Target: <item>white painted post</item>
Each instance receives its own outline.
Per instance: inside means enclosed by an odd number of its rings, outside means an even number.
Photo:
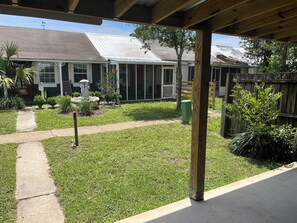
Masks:
[[[64,92],[63,91],[63,85],[62,70],[62,63],[60,62],[58,62],[59,70],[60,84],[60,93],[62,97],[63,95]]]

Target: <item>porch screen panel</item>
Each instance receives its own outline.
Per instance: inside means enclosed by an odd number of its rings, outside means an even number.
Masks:
[[[144,99],[144,65],[137,65],[137,99]]]
[[[155,65],[154,68],[154,98],[156,99],[161,98],[161,81],[162,69],[161,65]]]
[[[133,64],[129,64],[128,67],[128,100],[135,100],[136,98],[136,90],[135,88],[136,84],[135,73],[136,75],[135,70],[135,65]]]
[[[127,89],[126,77],[127,73],[126,75],[126,64],[120,64],[119,67],[119,75],[120,89],[120,93],[122,97],[121,100],[127,100],[126,87]]]
[[[153,65],[146,65],[146,99],[153,99]]]

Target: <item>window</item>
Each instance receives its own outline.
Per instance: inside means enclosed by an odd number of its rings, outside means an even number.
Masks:
[[[166,85],[172,85],[173,83],[173,69],[164,69],[164,75],[163,84]]]
[[[40,82],[45,83],[55,83],[55,73],[54,64],[48,63],[41,63],[40,65],[39,63],[39,68]]]
[[[79,84],[80,80],[84,79],[88,79],[87,76],[87,64],[73,64],[73,68],[74,82]]]

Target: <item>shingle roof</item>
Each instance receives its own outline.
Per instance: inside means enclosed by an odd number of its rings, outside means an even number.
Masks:
[[[148,50],[142,48],[143,44],[136,38],[127,36],[109,35],[93,33],[87,33],[87,35],[95,47],[105,59],[108,59],[121,62],[158,63],[171,63],[162,60],[158,57],[152,52]]]
[[[212,46],[211,49],[211,63],[219,63],[231,65],[248,65],[249,63],[248,59],[245,58],[244,55],[243,49],[236,48],[229,46]],[[162,46],[156,41],[155,41],[150,44],[151,51],[156,55],[163,60],[165,60],[176,61],[177,59],[175,51],[173,48]],[[189,62],[193,62],[195,57],[194,51],[188,51],[190,52],[185,52],[183,55],[183,61]]]
[[[47,60],[68,62],[72,61],[91,62],[105,62],[106,60],[102,58],[84,33],[79,33],[59,31],[28,28],[13,27],[5,26],[0,26],[0,45],[1,45],[7,42],[13,42],[17,44],[19,49],[19,58],[17,58],[21,60],[34,61]]]

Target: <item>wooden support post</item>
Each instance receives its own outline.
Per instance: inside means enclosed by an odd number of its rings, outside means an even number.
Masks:
[[[191,156],[190,181],[190,190],[189,194],[190,198],[194,200],[199,201],[204,199],[204,192],[205,170],[206,148],[207,122],[208,102],[209,92],[210,70],[211,37],[212,37],[211,31],[207,29],[208,30],[200,30],[196,32],[195,62],[195,73],[192,92],[193,111],[192,118],[192,133]]]

